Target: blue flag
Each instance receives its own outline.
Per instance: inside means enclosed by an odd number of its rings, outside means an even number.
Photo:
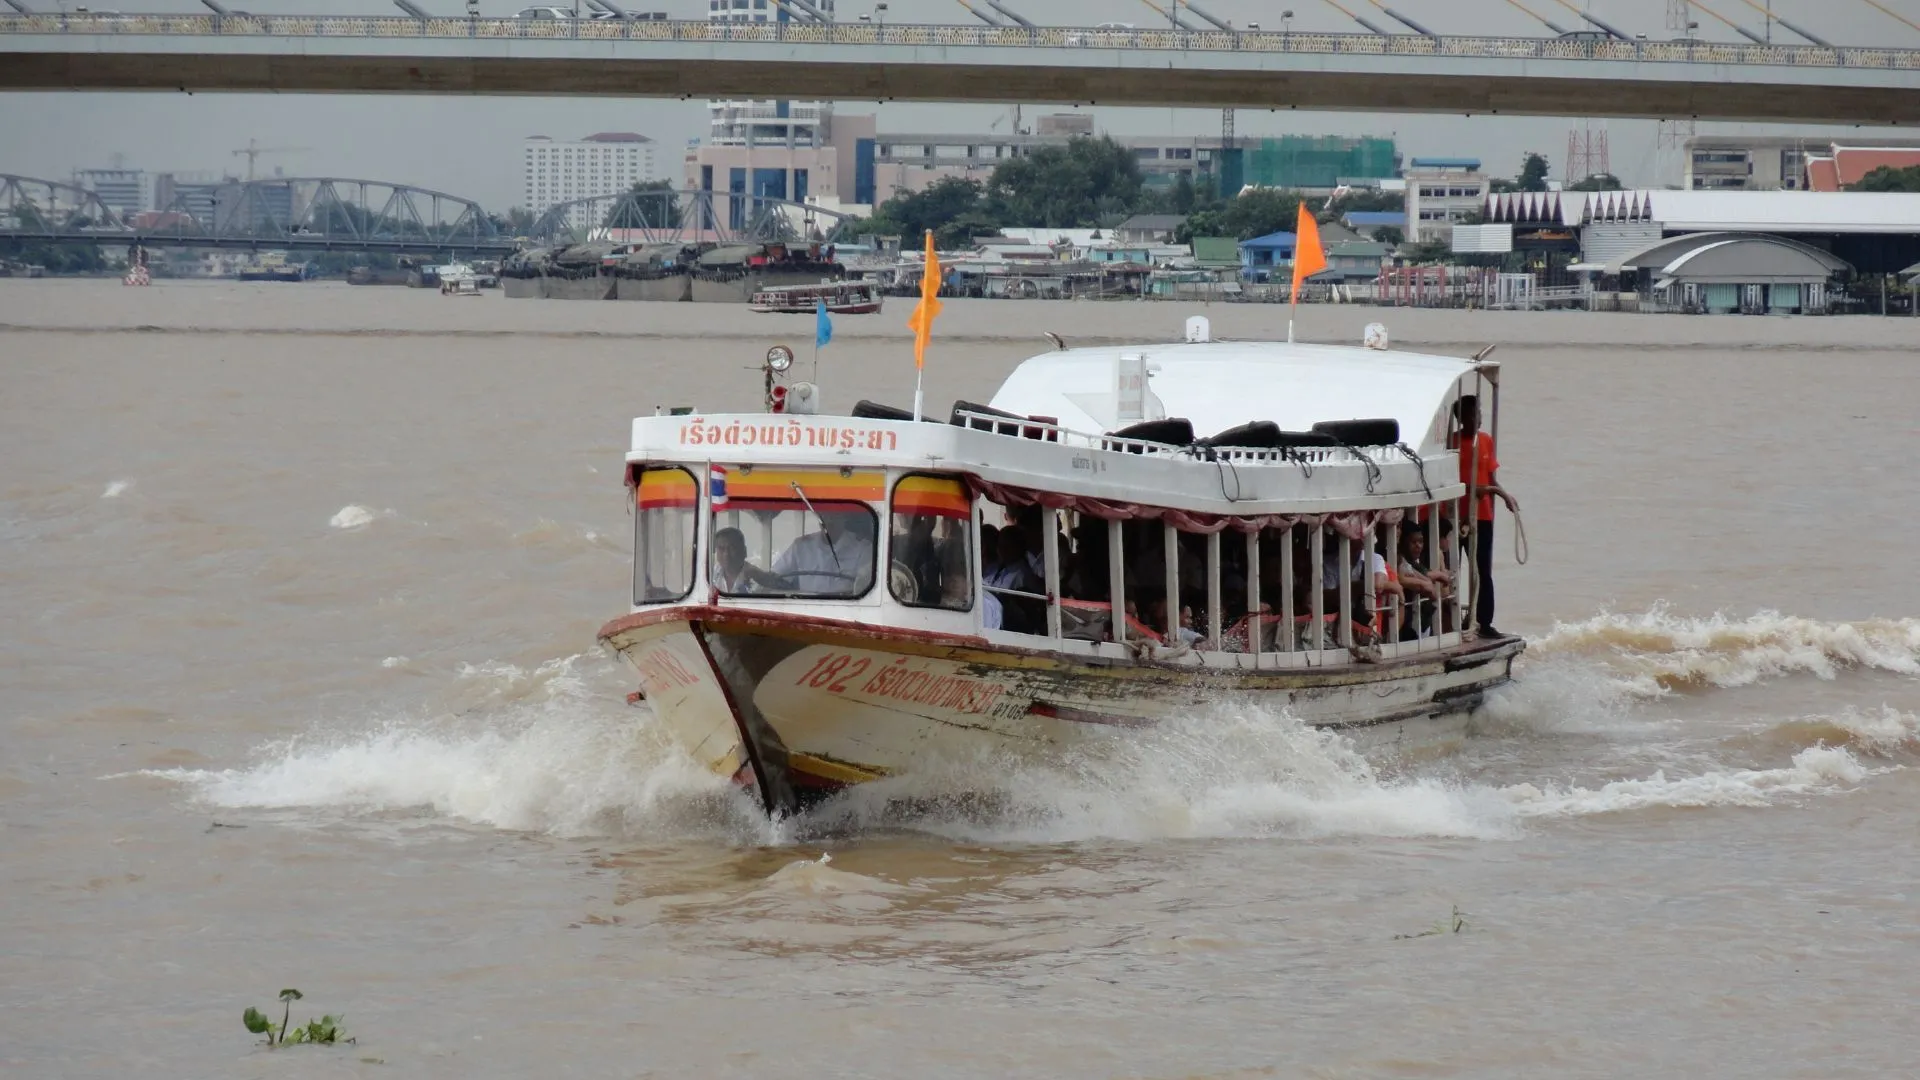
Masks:
[[[832,339],[833,330],[825,301],[821,298],[818,302],[816,313],[816,348],[828,345]]]

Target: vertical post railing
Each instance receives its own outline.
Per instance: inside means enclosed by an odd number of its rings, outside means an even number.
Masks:
[[[1221,532],[1215,532],[1207,536],[1206,570],[1208,582],[1207,603],[1208,617],[1206,645],[1215,651],[1219,650],[1223,632],[1222,595],[1222,554]]]
[[[1309,639],[1314,653],[1324,651],[1327,645],[1324,632],[1326,583],[1325,578],[1325,549],[1324,526],[1316,523],[1311,529],[1309,544],[1310,572],[1313,587],[1310,592],[1311,623]]]
[[[1060,560],[1058,546],[1058,509],[1051,507],[1042,507],[1040,527],[1043,531],[1043,563],[1044,591],[1047,595],[1047,618],[1048,636],[1057,641],[1063,637],[1061,603]]]
[[[1165,643],[1171,647],[1179,642],[1179,541],[1177,529],[1169,522],[1163,523],[1164,565],[1164,624],[1161,628]]]
[[[1126,640],[1126,624],[1124,586],[1124,542],[1122,522],[1109,520],[1106,524],[1108,543],[1110,621],[1111,635],[1114,642],[1124,644]]]
[[[1353,571],[1353,541],[1342,532],[1337,547],[1339,558],[1338,584],[1339,622],[1336,639],[1339,647],[1350,649],[1354,644],[1352,630],[1353,618],[1351,578]]]
[[[1280,615],[1278,633],[1284,643],[1277,651],[1291,653],[1297,651],[1297,642],[1295,616],[1295,577],[1293,533],[1294,526],[1290,526],[1281,532],[1282,544],[1280,554],[1280,575],[1282,586],[1279,608]]]
[[[1450,607],[1457,592],[1457,574],[1441,544],[1441,516],[1442,504],[1436,503],[1428,507],[1428,519],[1426,525],[1428,533],[1426,548],[1428,555],[1427,560],[1429,568],[1438,567],[1446,571],[1454,584],[1447,589],[1445,596],[1436,596],[1430,608],[1427,638],[1432,648],[1440,648],[1440,636],[1448,624]]]
[[[1360,621],[1375,631],[1375,645],[1380,645],[1378,630],[1381,624],[1380,613],[1380,599],[1373,565],[1377,549],[1377,533],[1374,525],[1369,523],[1363,535],[1357,569],[1362,579],[1362,593],[1364,612]]]
[[[1389,598],[1387,617],[1385,621],[1386,640],[1396,651],[1403,636],[1403,623],[1405,616],[1405,593],[1404,570],[1400,562],[1400,532],[1398,524],[1387,525],[1385,541],[1385,556],[1389,572],[1389,581],[1400,581],[1402,592]]]
[[[1254,655],[1254,667],[1259,668],[1259,656],[1262,650],[1262,621],[1260,616],[1261,594],[1260,571],[1260,532],[1254,531],[1246,534],[1245,541],[1247,565],[1247,601],[1248,651]]]

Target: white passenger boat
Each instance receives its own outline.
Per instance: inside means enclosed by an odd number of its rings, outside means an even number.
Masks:
[[[750,302],[752,311],[759,313],[813,314],[823,302],[828,312],[834,314],[878,314],[885,300],[874,283],[860,281],[827,281],[813,284],[768,286],[753,293]]]
[[[1366,347],[1214,341],[1198,317],[1178,344],[1060,349],[1024,361],[985,406],[962,402],[935,423],[865,401],[846,415],[699,412],[635,419],[626,470],[635,520],[634,606],[600,635],[637,668],[644,698],[700,764],[745,786],[776,816],[849,785],[956,762],[1005,761],[1130,737],[1209,703],[1243,701],[1291,711],[1304,723],[1351,733],[1363,747],[1455,739],[1486,691],[1509,680],[1519,639],[1476,637],[1470,607],[1472,554],[1451,521],[1475,497],[1449,444],[1456,401],[1470,395],[1498,406],[1496,364],[1385,350],[1384,333]],[[1420,565],[1454,580],[1435,601],[1404,602],[1393,592]],[[819,390],[801,383],[777,393],[778,348],[768,362],[769,404],[817,402]]]

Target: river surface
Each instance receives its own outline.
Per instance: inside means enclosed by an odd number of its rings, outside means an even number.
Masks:
[[[1530,640],[1518,684],[1498,694],[1462,753],[1391,773],[1280,716],[1227,702],[1156,729],[1129,767],[997,775],[1002,801],[903,820],[859,799],[777,827],[670,751],[594,631],[627,608],[630,539],[620,467],[629,418],[661,406],[755,408],[760,355],[783,340],[809,365],[812,321],[715,306],[446,299],[432,291],[323,285],[0,281],[0,1069],[6,1077],[1883,1077],[1920,1075],[1920,580],[1909,557],[1920,516],[1920,321],[1303,309],[1303,339],[1357,343],[1367,321],[1387,322],[1397,345],[1462,355],[1494,342],[1506,371],[1499,455],[1530,532],[1531,561],[1517,566],[1501,516],[1498,625]],[[949,301],[928,356],[928,401],[981,400],[1053,330],[1072,342],[1174,339],[1188,310],[1176,305]],[[828,404],[912,400],[907,303],[843,320],[818,365]],[[342,1012],[356,1045],[265,1051],[239,1020],[288,986],[305,991],[293,1019]],[[1214,306],[1217,336],[1284,335],[1281,308]]]

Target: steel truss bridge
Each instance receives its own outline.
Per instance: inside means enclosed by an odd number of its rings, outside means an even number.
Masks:
[[[530,247],[559,247],[587,243],[765,243],[839,239],[849,216],[793,202],[742,193],[660,190],[626,191],[551,206],[522,234],[472,200],[437,191],[380,181],[328,177],[263,179],[176,187],[162,210],[126,214],[107,206],[94,191],[64,182],[0,173],[0,241],[135,247],[354,252],[499,257]]]
[[[1920,49],[1677,41],[1216,30],[672,21],[93,12],[0,15],[0,89],[386,93],[1092,104],[1625,117],[1907,125],[1920,120]]]

